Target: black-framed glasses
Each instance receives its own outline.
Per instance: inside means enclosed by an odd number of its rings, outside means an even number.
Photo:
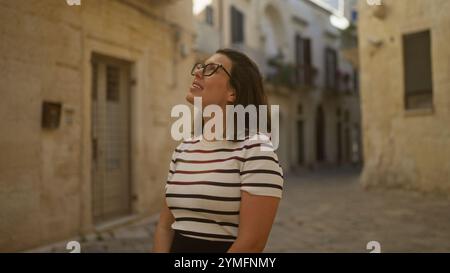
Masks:
[[[218,68],[222,68],[225,72],[230,78],[231,80],[231,74],[224,68],[222,64],[212,63],[205,64],[199,63],[195,63],[191,71],[191,75],[195,76],[195,73],[200,70],[202,71],[202,75],[205,76],[210,76],[217,72]]]

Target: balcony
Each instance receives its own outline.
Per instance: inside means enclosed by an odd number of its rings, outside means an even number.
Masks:
[[[298,66],[294,69],[296,69],[295,74],[296,72],[296,85],[301,87],[310,88],[317,86],[315,80],[318,73],[318,69],[313,66],[309,65],[300,65],[302,66]]]
[[[336,72],[326,75],[325,82],[325,89],[327,94],[332,95],[338,96],[343,95],[354,95],[357,90],[353,84],[352,83],[352,76],[350,73],[338,70],[334,71]]]
[[[268,82],[279,86],[283,86],[292,89],[301,89],[308,90],[315,87],[315,81],[318,71],[314,66],[308,65],[307,66],[303,65],[298,66],[282,62],[279,57],[275,57],[267,60],[268,68],[267,72],[265,75]]]

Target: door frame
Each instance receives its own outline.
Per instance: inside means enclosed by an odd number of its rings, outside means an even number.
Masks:
[[[91,130],[92,122],[92,100],[91,96],[92,88],[92,65],[91,60],[93,55],[97,55],[106,56],[124,61],[130,63],[131,83],[129,89],[130,94],[129,99],[130,107],[129,111],[130,152],[136,149],[138,144],[136,123],[137,113],[137,93],[141,90],[145,90],[145,82],[136,81],[138,73],[144,64],[144,52],[136,48],[131,47],[126,47],[104,41],[95,37],[89,36],[84,38],[83,47],[83,68],[80,72],[80,80],[82,80],[82,100],[80,109],[81,131],[80,181],[79,186],[80,190],[79,209],[79,232],[82,234],[88,234],[98,229],[94,224],[92,210],[92,159],[91,138],[92,134]],[[132,217],[136,218],[139,211],[139,205],[137,196],[138,190],[138,186],[136,178],[139,174],[139,170],[134,162],[139,159],[132,153],[129,160],[131,166],[129,171],[131,190],[131,209]]]
[[[126,158],[127,172],[126,176],[128,192],[128,213],[113,219],[96,223],[94,217],[93,210],[94,192],[93,188],[94,184],[94,163],[92,160],[94,151],[91,146],[90,156],[91,160],[90,168],[91,166],[91,177],[90,181],[91,187],[91,213],[92,223],[97,227],[109,222],[114,222],[121,218],[130,217],[133,213],[133,199],[132,158],[131,154],[132,144],[132,128],[131,111],[132,107],[131,88],[130,84],[132,77],[132,63],[122,59],[94,52],[92,52],[90,61],[91,75],[93,76],[93,63],[103,63],[105,66],[112,65],[120,67],[121,74],[123,70],[128,74],[125,78],[127,82],[124,83],[126,87],[125,93],[127,97],[126,105],[127,141],[127,151]],[[90,122],[91,142],[92,141],[94,120],[93,119],[93,98],[91,95]],[[91,79],[91,93],[93,90],[93,77]]]

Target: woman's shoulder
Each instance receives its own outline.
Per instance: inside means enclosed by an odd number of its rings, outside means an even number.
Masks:
[[[271,144],[272,142],[270,134],[264,133],[254,133],[256,134],[249,135],[245,137],[245,139],[239,141],[247,145],[252,144],[258,144],[256,143],[265,144]]]
[[[191,137],[184,139],[178,144],[175,150],[176,152],[198,143],[200,142],[200,138],[199,137],[191,136]]]
[[[246,150],[250,150],[254,153],[259,151],[259,152],[263,153],[268,152],[274,152],[274,148],[270,134],[262,133],[258,133],[251,135],[247,136],[243,141],[242,139],[242,144],[245,149]]]

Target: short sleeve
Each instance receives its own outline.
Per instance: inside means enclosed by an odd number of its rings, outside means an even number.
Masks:
[[[264,141],[255,141],[249,142],[245,145],[244,158],[240,173],[241,181],[241,190],[256,195],[270,196],[280,198],[282,197],[283,185],[284,181],[283,176],[283,172],[278,160],[276,153],[271,149],[267,149],[267,147],[272,147],[272,143],[268,140]]]

